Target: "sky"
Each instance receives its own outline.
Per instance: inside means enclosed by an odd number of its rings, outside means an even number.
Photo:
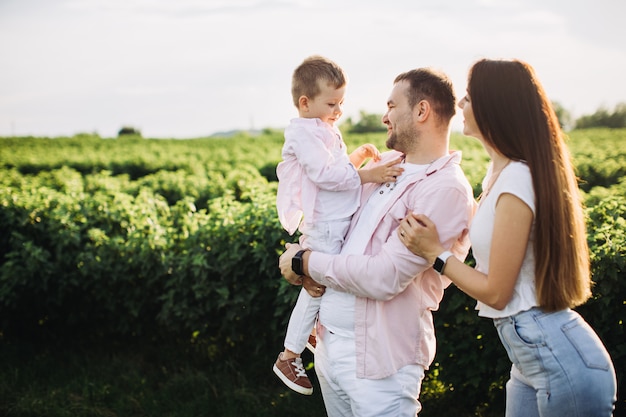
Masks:
[[[349,79],[343,117],[357,120],[361,111],[383,115],[395,75],[414,68],[431,66],[450,75],[459,99],[464,94],[468,69],[478,58],[521,59],[533,65],[551,100],[559,102],[574,118],[626,102],[626,35],[622,27],[626,11],[625,0],[193,0],[0,0],[0,136],[70,136],[82,133],[96,133],[103,137],[115,137],[122,126],[132,126],[150,138],[194,138],[237,129],[284,128],[297,112],[291,101],[290,87],[292,71],[309,55],[320,54],[342,65]],[[459,111],[453,122],[453,130],[463,129]]]

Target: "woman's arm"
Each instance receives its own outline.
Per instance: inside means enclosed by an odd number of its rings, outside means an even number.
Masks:
[[[526,251],[533,220],[533,214],[530,208],[519,198],[509,193],[505,193],[500,196],[496,206],[494,224],[490,252],[489,275],[482,273],[467,265],[453,257],[448,258],[445,266],[444,273],[458,287],[467,294],[489,306],[496,309],[503,309],[511,299]],[[444,250],[439,240],[435,225],[424,215],[409,215],[401,224],[399,231],[401,241],[414,253],[425,258],[432,264],[435,260]]]

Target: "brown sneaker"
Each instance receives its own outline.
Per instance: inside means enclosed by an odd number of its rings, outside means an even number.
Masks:
[[[278,357],[273,367],[274,372],[288,387],[297,392],[304,395],[311,395],[313,391],[312,385],[307,375],[302,363],[302,359],[299,357],[288,360],[282,360],[282,351],[278,356]]]
[[[310,334],[308,338],[308,341],[306,345],[306,348],[314,354],[315,354],[316,348],[316,336],[312,334]]]

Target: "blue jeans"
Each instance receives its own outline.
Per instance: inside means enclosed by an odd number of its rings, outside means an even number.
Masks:
[[[598,336],[579,314],[569,309],[550,313],[535,308],[509,317],[494,319],[494,323],[503,344],[512,363],[511,377],[506,386],[506,417],[611,417],[616,399],[616,379],[614,367],[608,353]]]

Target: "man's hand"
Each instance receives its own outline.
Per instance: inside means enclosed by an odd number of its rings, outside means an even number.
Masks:
[[[306,276],[302,276],[302,284],[303,286],[310,296],[315,297],[319,297],[323,295],[326,287],[320,284],[315,281],[310,277]]]
[[[302,249],[300,245],[296,244],[287,243],[285,252],[279,257],[279,267],[284,278],[292,285],[302,285],[311,297],[319,297],[325,293],[325,286],[318,283],[310,277],[297,275],[292,269],[292,259],[298,251]]]
[[[296,274],[292,269],[292,259],[298,251],[302,249],[300,245],[297,244],[287,243],[285,252],[280,256],[279,261],[279,268],[283,276],[290,284],[295,285],[302,285],[302,277]]]

